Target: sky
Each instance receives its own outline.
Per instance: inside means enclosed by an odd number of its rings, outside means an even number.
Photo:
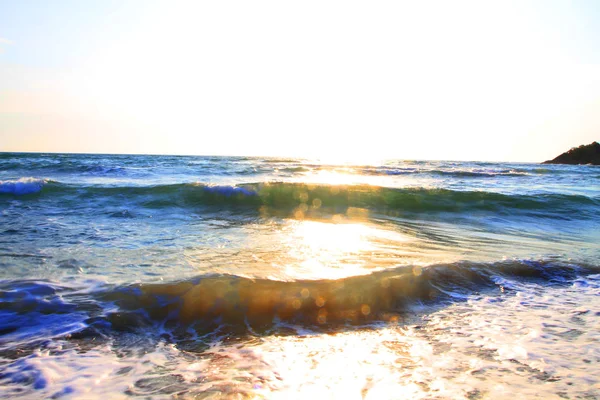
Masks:
[[[538,162],[552,158],[574,146],[600,139],[600,4],[597,0],[481,1],[312,1],[193,1],[115,0],[91,1],[66,0],[0,0],[0,151],[290,156],[360,162],[393,158]]]

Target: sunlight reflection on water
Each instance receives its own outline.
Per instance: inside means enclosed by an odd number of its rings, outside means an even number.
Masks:
[[[350,223],[340,224],[311,221],[291,221],[286,232],[288,233],[282,240],[289,251],[289,255],[298,262],[286,266],[286,274],[307,279],[321,278],[334,279],[367,273],[385,266],[382,262],[373,266],[374,252],[382,249],[382,243],[400,248],[409,241],[409,238],[397,232],[379,229],[359,223]]]

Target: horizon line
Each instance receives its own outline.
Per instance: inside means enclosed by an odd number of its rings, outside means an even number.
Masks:
[[[322,157],[308,157],[283,155],[279,156],[259,155],[246,155],[224,154],[178,154],[144,153],[110,153],[100,152],[96,153],[90,152],[71,152],[41,151],[8,151],[0,150],[0,154],[52,154],[56,155],[60,154],[69,155],[95,155],[118,156],[155,156],[190,157],[217,157],[226,158],[243,157],[248,158],[281,159],[285,158],[290,159],[306,161],[320,161]],[[541,164],[545,161],[523,161],[489,160],[482,160],[434,159],[421,159],[399,158],[382,158],[382,162],[391,161],[403,161],[407,162],[420,161],[457,162],[498,163],[533,164]],[[340,162],[340,164],[354,164],[349,162]]]

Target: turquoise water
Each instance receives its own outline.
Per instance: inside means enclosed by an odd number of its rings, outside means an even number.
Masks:
[[[600,398],[599,368],[600,264],[600,171],[599,167],[475,162],[391,161],[378,165],[333,165],[301,159],[230,157],[35,154],[0,153],[0,395],[4,397],[43,398],[209,397],[294,398],[497,398],[520,392],[525,397]]]

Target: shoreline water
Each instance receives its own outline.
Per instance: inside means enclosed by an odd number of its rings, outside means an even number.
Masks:
[[[600,176],[594,167],[504,163],[432,162],[391,161],[381,165],[326,165],[288,158],[132,156],[2,153],[0,159],[0,396],[14,398],[236,397],[265,398],[499,398],[517,392],[526,397],[600,398],[598,330],[600,254]]]

